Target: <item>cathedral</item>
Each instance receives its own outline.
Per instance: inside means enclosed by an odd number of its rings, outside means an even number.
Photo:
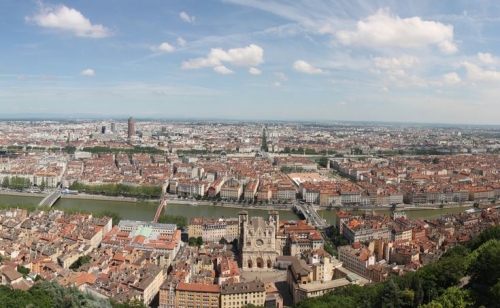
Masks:
[[[323,235],[305,220],[286,220],[280,221],[278,211],[269,211],[267,221],[262,217],[253,217],[249,218],[247,211],[240,211],[238,221],[240,259],[243,270],[265,270],[274,268],[278,256],[284,255],[291,256],[299,255],[309,251],[313,251],[324,247]]]
[[[253,217],[249,219],[246,210],[239,212],[239,233],[240,237],[239,241],[241,256],[241,265],[244,270],[260,270],[271,269],[275,266],[276,259],[281,253],[280,243],[276,241],[277,230],[279,229],[279,213],[275,211],[269,211],[267,221],[262,217]]]

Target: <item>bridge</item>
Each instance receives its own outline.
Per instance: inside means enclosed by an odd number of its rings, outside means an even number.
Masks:
[[[52,207],[61,196],[61,191],[57,189],[55,191],[45,197],[38,205],[41,206],[47,206]]]
[[[167,198],[165,193],[162,197],[162,198],[157,210],[153,219],[153,223],[159,222],[158,221],[158,219],[161,214],[163,209],[167,204]]]
[[[316,210],[312,205],[300,204],[296,204],[293,208],[294,211],[298,214],[300,214],[304,216],[306,220],[316,227],[316,228],[321,230],[324,229],[328,228],[330,225],[324,219],[320,217]]]

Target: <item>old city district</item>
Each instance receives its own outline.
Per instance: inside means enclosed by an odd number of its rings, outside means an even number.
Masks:
[[[146,122],[140,129],[130,128],[130,120],[126,134],[106,133],[104,127],[96,133],[96,123],[65,124],[46,123],[30,130],[30,124],[16,123],[0,127],[5,132],[0,139],[3,148],[18,151],[0,158],[1,178],[24,177],[34,184],[54,188],[59,183],[69,186],[75,181],[88,185],[115,183],[134,185],[162,185],[175,196],[245,200],[247,204],[298,203],[296,195],[302,202],[337,210],[333,229],[319,229],[312,219],[282,220],[278,211],[270,210],[267,217],[252,217],[244,210],[235,218],[193,218],[184,232],[172,224],[123,220],[114,226],[111,218],[96,218],[86,214],[65,214],[59,210],[27,212],[23,209],[2,210],[0,216],[1,283],[16,289],[29,289],[38,276],[118,301],[136,298],[149,305],[157,298],[160,307],[240,307],[247,304],[270,307],[282,307],[288,296],[291,304],[351,284],[361,285],[383,281],[391,275],[400,275],[436,261],[449,248],[468,241],[486,227],[500,223],[500,213],[494,208],[443,216],[438,219],[407,219],[405,212],[395,212],[390,216],[368,211],[344,211],[341,206],[373,207],[404,203],[416,206],[434,206],[464,203],[494,202],[500,195],[498,155],[485,153],[498,149],[497,141],[485,142],[487,137],[471,134],[467,139],[452,130],[340,127],[333,130],[292,125],[268,129],[267,149],[262,149],[262,126],[172,125],[155,132],[154,125]],[[92,148],[128,149],[141,146],[165,150],[164,154],[138,154],[94,153],[84,150]],[[408,157],[372,155],[386,151],[412,151],[416,150],[437,151],[449,155]],[[321,168],[312,160],[300,154],[282,153],[301,148],[318,153],[324,151],[328,159],[326,168]],[[350,245],[336,247],[335,256],[326,251],[331,232],[338,232]],[[217,155],[177,155],[182,151],[209,149],[211,153],[218,149]],[[202,237],[203,245],[191,247],[180,239]],[[89,261],[72,271],[69,267],[85,255]],[[56,152],[67,146],[75,146],[75,153]],[[28,276],[17,271],[22,267],[30,269]],[[216,132],[207,135],[203,130]]]

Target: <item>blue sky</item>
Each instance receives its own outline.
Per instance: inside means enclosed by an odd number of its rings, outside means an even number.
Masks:
[[[500,102],[500,36],[497,30],[500,25],[500,5],[499,1],[421,0],[416,1],[296,0],[284,1],[262,0],[175,0],[31,1],[1,0],[0,6],[0,100],[3,114],[65,114],[92,113],[102,115],[132,115],[136,117],[185,117],[241,119],[390,121],[499,124]]]

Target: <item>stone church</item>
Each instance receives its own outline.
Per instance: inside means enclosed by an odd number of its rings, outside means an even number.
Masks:
[[[262,217],[251,217],[249,220],[247,211],[239,211],[239,234],[240,236],[239,243],[241,255],[241,265],[244,270],[262,270],[271,269],[275,266],[276,259],[281,253],[280,243],[276,242],[276,234],[279,227],[279,213],[275,211],[269,211],[267,221]]]

